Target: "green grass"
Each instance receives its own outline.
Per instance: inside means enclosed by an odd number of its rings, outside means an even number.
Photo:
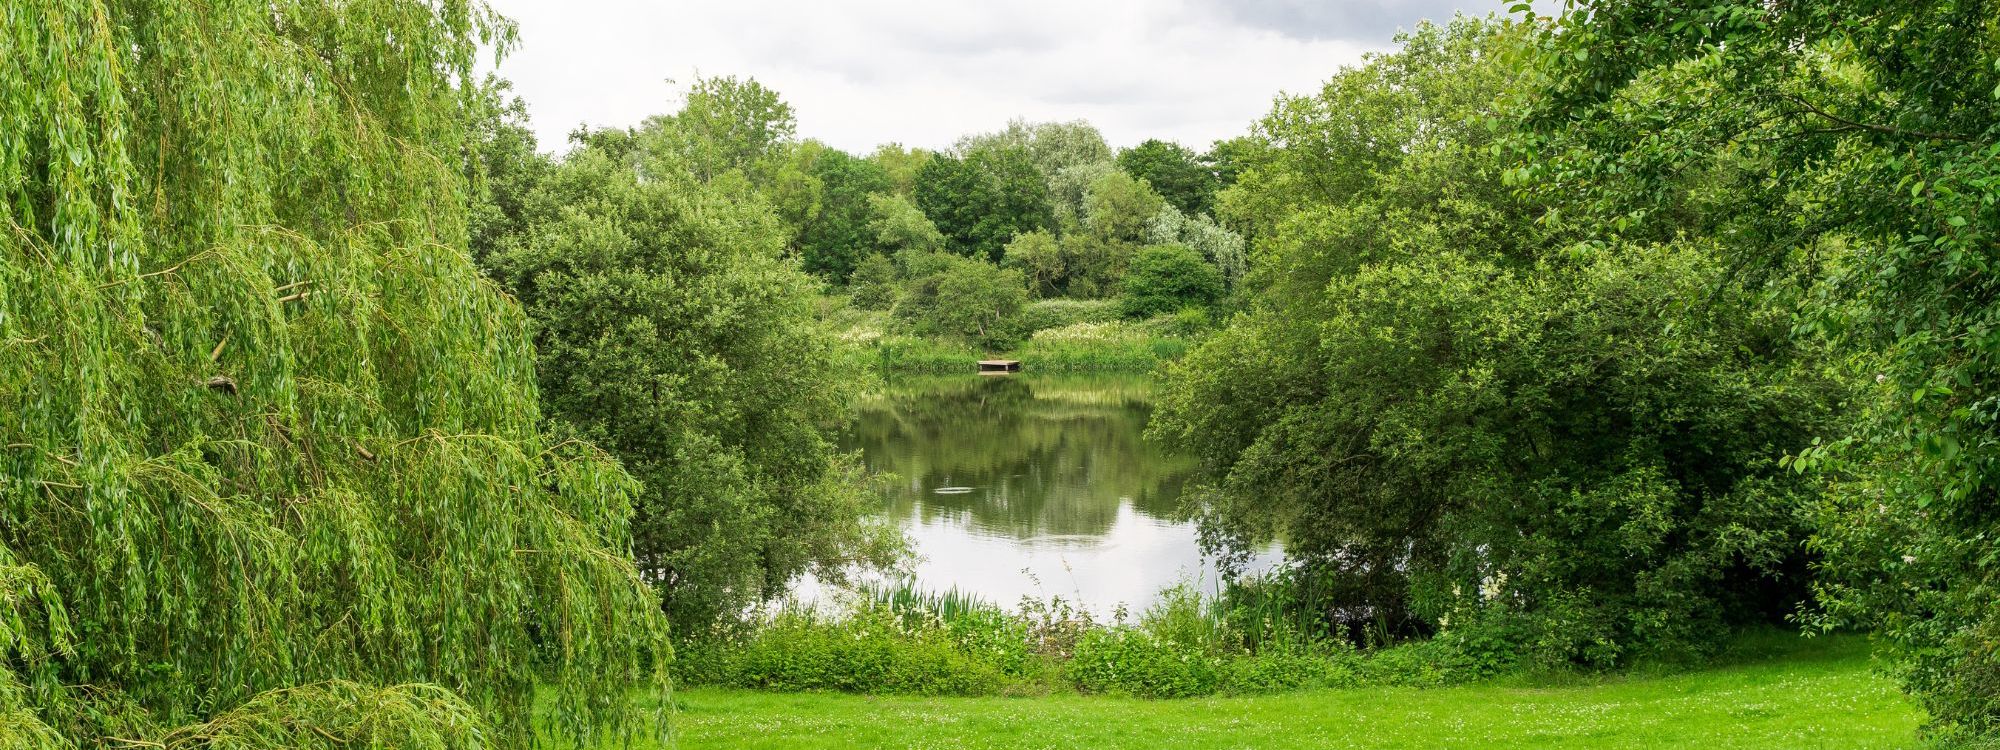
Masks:
[[[1315,691],[1263,697],[1158,701],[1071,695],[981,698],[878,697],[837,694],[786,694],[706,689],[679,691],[678,748],[706,748],[1518,748],[1843,748],[1915,748],[1920,713],[1886,679],[1869,672],[1866,642],[1856,638],[1787,639],[1754,642],[1750,653],[1727,665],[1676,674],[1536,681],[1519,679],[1455,688],[1373,688]]]

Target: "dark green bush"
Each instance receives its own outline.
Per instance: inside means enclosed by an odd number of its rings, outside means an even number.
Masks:
[[[1122,281],[1121,311],[1128,317],[1140,318],[1177,312],[1185,308],[1210,305],[1219,300],[1225,292],[1224,280],[1220,271],[1193,249],[1177,245],[1161,245],[1144,248],[1133,258]]]

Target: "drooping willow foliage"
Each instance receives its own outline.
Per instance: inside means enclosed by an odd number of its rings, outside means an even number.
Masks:
[[[13,0],[0,7],[0,540],[0,749],[157,745],[169,747],[469,747],[526,745],[538,734],[581,743],[661,725],[626,708],[634,685],[664,684],[665,632],[655,599],[626,558],[633,480],[594,447],[545,435],[537,405],[533,353],[522,311],[481,277],[467,258],[463,174],[471,69],[480,45],[508,42],[507,22],[465,0]]]

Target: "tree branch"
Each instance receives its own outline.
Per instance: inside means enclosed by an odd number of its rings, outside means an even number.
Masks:
[[[1823,118],[1853,129],[1861,129],[1901,137],[1913,137],[1931,140],[1945,140],[1961,142],[1977,142],[1977,139],[1955,134],[1911,130],[1883,125],[1853,121],[1830,113],[1800,97],[1788,94],[1779,94],[1783,98],[1800,106]]]

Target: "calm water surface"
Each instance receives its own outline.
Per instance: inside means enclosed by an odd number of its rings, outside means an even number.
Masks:
[[[914,572],[919,586],[936,591],[955,587],[1009,607],[1025,596],[1063,596],[1103,613],[1123,602],[1138,611],[1162,588],[1186,579],[1212,591],[1218,578],[1214,566],[1200,554],[1194,524],[1174,519],[1183,488],[1194,475],[1194,462],[1142,439],[1150,410],[1151,382],[1142,378],[1086,378],[1013,375],[901,380],[862,402],[843,446],[858,451],[869,471],[890,477],[880,513],[908,533],[920,558]],[[1277,557],[1275,549],[1259,560],[1267,565]]]

